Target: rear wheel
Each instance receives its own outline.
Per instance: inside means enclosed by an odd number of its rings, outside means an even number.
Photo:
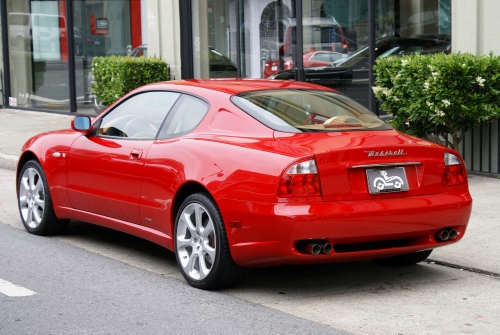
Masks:
[[[395,267],[400,266],[411,265],[416,264],[425,260],[431,253],[432,249],[408,254],[398,256],[383,258],[373,260],[375,263],[387,266]]]
[[[47,235],[61,233],[67,228],[70,220],[59,220],[56,216],[53,207],[48,185],[42,168],[36,160],[30,160],[22,168],[18,182],[18,205],[21,217],[26,230],[30,233],[37,235]]]
[[[242,269],[232,260],[225,230],[220,213],[213,199],[207,193],[195,193],[186,198],[182,204],[176,219],[175,230],[175,246],[177,262],[185,279],[191,286],[202,289],[214,289],[235,286],[242,280]]]

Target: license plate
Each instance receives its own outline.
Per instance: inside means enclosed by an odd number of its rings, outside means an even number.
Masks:
[[[276,66],[272,66],[271,70],[274,71],[278,70],[278,67]]]
[[[369,192],[373,194],[408,191],[409,187],[404,167],[394,167],[396,168],[376,169],[366,169]]]

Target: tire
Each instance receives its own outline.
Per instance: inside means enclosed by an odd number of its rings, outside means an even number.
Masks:
[[[182,273],[187,282],[193,287],[207,290],[231,287],[240,283],[243,279],[242,268],[235,263],[231,256],[224,225],[219,211],[213,199],[206,193],[196,193],[187,197],[183,202],[177,215],[175,223],[175,236],[174,240],[177,262]]]
[[[419,263],[425,260],[431,253],[432,249],[426,250],[418,252],[397,256],[385,258],[375,259],[373,261],[378,264],[386,266],[394,267],[412,265]]]
[[[47,181],[41,165],[35,160],[30,160],[22,167],[17,184],[18,198],[18,206],[20,214],[24,227],[29,233],[37,235],[49,235],[62,233],[67,227],[70,220],[61,220],[57,218],[54,211]]]

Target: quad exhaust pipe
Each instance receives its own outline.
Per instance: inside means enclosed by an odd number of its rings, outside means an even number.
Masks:
[[[436,235],[436,240],[439,242],[444,242],[450,240],[455,240],[458,236],[458,232],[454,229],[441,229]]]
[[[303,243],[299,244],[299,248],[303,250],[305,253],[313,255],[317,255],[321,253],[326,254],[330,254],[333,250],[333,245],[329,243],[315,243],[309,242],[311,243]]]

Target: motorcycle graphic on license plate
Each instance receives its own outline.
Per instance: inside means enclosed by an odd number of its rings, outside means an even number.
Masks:
[[[403,184],[403,180],[399,177],[395,176],[389,177],[387,171],[381,171],[381,173],[382,177],[379,177],[374,180],[374,185],[377,189],[382,190],[386,188],[391,188],[389,187],[393,186],[393,188],[400,189]]]
[[[368,181],[369,190],[371,194],[379,193],[394,192],[405,191],[409,189],[405,172],[404,168],[392,168],[388,169],[370,169],[366,170]]]

